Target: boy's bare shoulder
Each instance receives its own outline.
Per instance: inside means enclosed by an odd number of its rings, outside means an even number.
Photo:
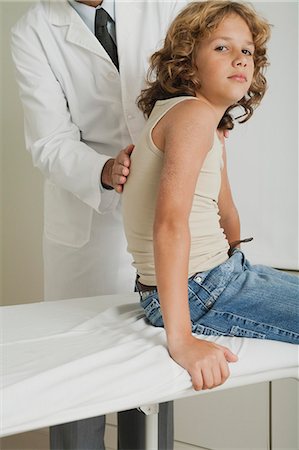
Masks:
[[[165,147],[165,151],[169,151],[173,154],[173,149],[188,148],[190,152],[194,146],[195,153],[199,148],[203,151],[209,151],[213,145],[217,123],[215,112],[210,105],[203,101],[193,98],[183,100],[171,108],[163,119],[161,126],[161,133],[163,136]]]
[[[174,124],[178,125],[183,122],[193,123],[197,126],[207,126],[215,124],[215,112],[212,107],[206,102],[196,98],[197,97],[190,97],[190,99],[183,100],[174,106],[167,114],[169,121]]]

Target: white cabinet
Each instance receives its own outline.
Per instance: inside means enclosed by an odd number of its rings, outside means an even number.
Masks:
[[[244,450],[267,449],[269,442],[269,383],[261,383],[255,385],[231,389],[221,392],[212,392],[194,397],[175,401],[175,440],[197,446],[215,450],[232,449]]]
[[[272,387],[272,450],[299,450],[299,417],[298,413],[299,405],[299,385],[298,380],[292,379],[286,379],[273,382]]]
[[[299,384],[297,380],[287,379],[272,382],[232,389],[222,392],[212,392],[194,397],[175,401],[175,439],[183,444],[191,445],[214,450],[269,450],[299,450],[298,422],[299,394]]]

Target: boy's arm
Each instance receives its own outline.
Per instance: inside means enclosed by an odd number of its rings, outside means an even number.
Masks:
[[[163,165],[158,193],[154,226],[154,243],[155,265],[159,295],[170,355],[183,367],[190,373],[194,388],[198,390],[214,387],[222,383],[227,379],[229,372],[227,361],[234,361],[238,358],[227,349],[214,343],[199,340],[192,336],[190,314],[188,300],[188,270],[190,246],[189,219],[197,178],[207,153],[212,146],[214,137],[215,121],[214,113],[210,107],[200,102],[188,100],[179,104],[170,111],[164,121],[164,152]],[[204,116],[204,121],[199,119]]]

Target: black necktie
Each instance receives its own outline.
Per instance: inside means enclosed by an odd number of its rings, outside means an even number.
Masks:
[[[96,10],[95,23],[95,35],[103,47],[110,57],[117,69],[119,68],[117,49],[116,45],[113,40],[109,33],[107,28],[107,24],[108,20],[112,21],[108,13],[102,8]]]

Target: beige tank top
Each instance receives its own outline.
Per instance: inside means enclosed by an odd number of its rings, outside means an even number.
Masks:
[[[133,255],[133,265],[136,269],[142,283],[146,285],[155,286],[156,282],[153,247],[153,226],[160,175],[163,163],[163,152],[156,147],[152,139],[152,130],[159,121],[174,105],[186,100],[195,101],[196,97],[178,97],[157,102],[143,130],[132,154],[130,175],[126,183],[122,197],[122,206],[125,231],[128,243],[128,251]],[[189,222],[191,241],[188,276],[211,269],[222,263],[228,258],[227,254],[229,246],[219,222],[218,198],[221,182],[221,170],[223,165],[222,154],[222,146],[216,132],[213,146],[207,155],[197,181]]]

